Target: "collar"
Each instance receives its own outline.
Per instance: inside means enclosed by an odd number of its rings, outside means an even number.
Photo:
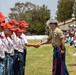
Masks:
[[[4,37],[0,35],[0,38],[4,38]]]
[[[16,36],[21,39],[23,38],[20,36]]]
[[[6,39],[8,36],[11,40],[13,38],[10,36],[11,35],[5,34]]]
[[[26,35],[25,31],[24,33],[21,33],[25,35]]]

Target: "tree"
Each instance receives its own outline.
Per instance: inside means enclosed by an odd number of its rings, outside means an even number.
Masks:
[[[76,21],[76,0],[74,3],[74,15]]]
[[[29,2],[25,3],[16,3],[14,8],[11,8],[11,12],[12,11],[9,15],[9,18],[12,19],[16,19],[18,21],[25,20],[27,23],[28,21],[29,27],[28,31],[32,34],[37,34],[42,35],[40,34],[45,34],[46,21],[50,18],[50,10],[46,7],[48,6],[42,5],[44,6],[38,6]]]
[[[57,9],[58,8],[56,15],[57,13],[57,17],[56,17],[58,21],[63,22],[64,22],[69,19],[72,18],[73,11],[74,1],[75,0],[59,0],[58,3]]]
[[[32,19],[30,23],[31,23],[30,26],[31,26],[29,30],[30,32],[35,33],[36,32],[38,34],[45,34],[46,21],[50,18],[50,13],[48,9],[47,11],[47,7],[44,5],[41,7],[31,11],[32,12],[31,15],[31,19]]]

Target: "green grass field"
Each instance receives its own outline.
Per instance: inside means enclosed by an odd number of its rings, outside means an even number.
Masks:
[[[29,47],[27,47],[27,61],[26,66],[25,75],[52,75],[52,61],[53,55],[52,57],[53,53],[53,49],[51,45],[49,44],[41,46],[39,48]],[[76,50],[76,48],[71,48],[67,43],[66,45],[66,50],[67,48],[66,53],[66,64],[70,75],[76,75],[76,56],[72,56],[72,55]],[[29,41],[33,43],[39,42],[37,41]]]

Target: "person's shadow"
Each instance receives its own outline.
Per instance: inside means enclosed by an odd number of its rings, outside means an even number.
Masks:
[[[76,64],[66,64],[69,66],[76,66]]]

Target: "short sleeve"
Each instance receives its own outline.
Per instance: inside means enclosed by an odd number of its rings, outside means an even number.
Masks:
[[[16,40],[16,35],[13,31],[12,39],[13,37],[13,41],[15,44]]]
[[[58,36],[61,38],[65,37],[64,36],[63,32],[60,30],[58,32]]]
[[[23,34],[21,36],[23,39],[26,45],[28,42],[26,36]]]

